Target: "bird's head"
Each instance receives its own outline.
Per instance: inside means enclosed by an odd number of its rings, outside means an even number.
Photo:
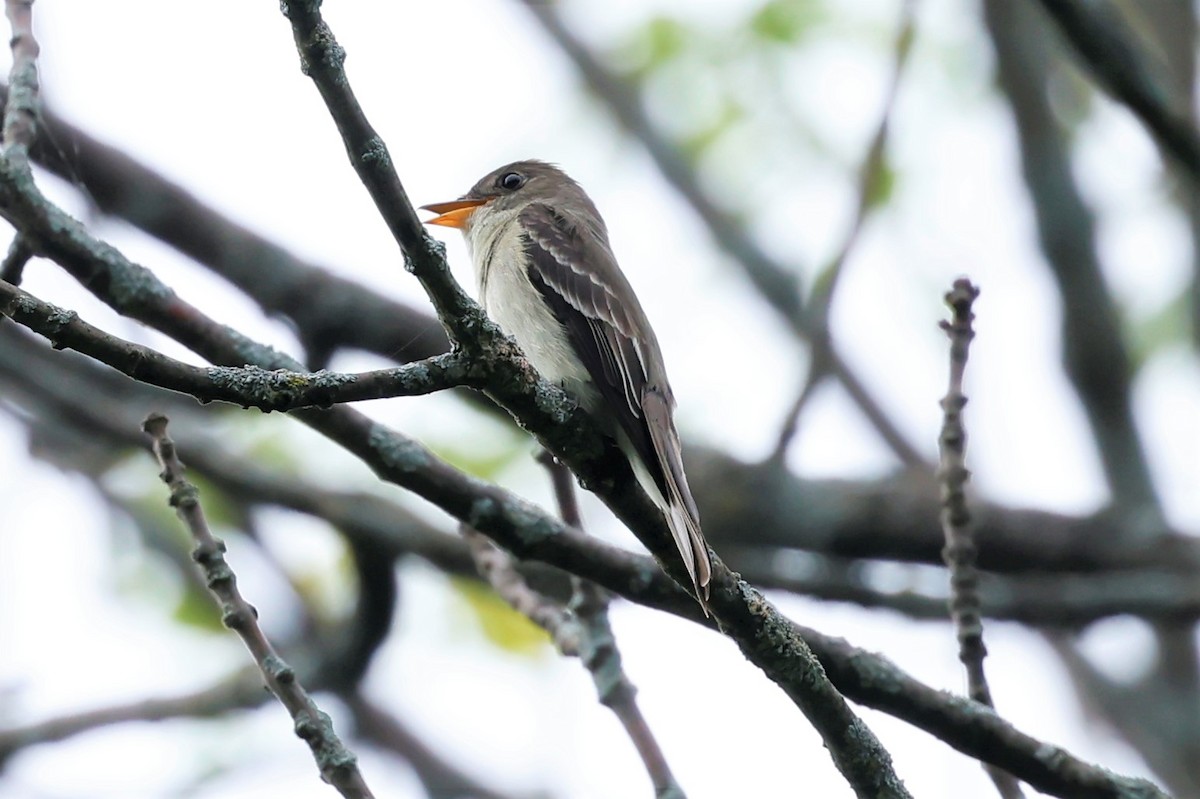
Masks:
[[[538,160],[521,160],[504,165],[480,179],[465,195],[454,201],[429,204],[420,207],[439,215],[426,223],[467,230],[471,227],[473,216],[485,208],[489,211],[518,211],[533,202],[542,202],[555,207],[568,203],[583,204],[590,208],[591,203],[577,183],[556,166]]]

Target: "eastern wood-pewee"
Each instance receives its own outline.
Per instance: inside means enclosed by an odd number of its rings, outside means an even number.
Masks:
[[[511,163],[488,174],[459,200],[422,206],[440,215],[428,222],[462,230],[475,268],[480,301],[489,316],[514,338],[542,377],[559,384],[605,427],[626,455],[641,486],[663,511],[702,606],[707,598],[712,567],[696,507],[684,473],[678,435],[673,421],[674,399],[657,339],[631,287],[614,258],[602,217],[578,183],[552,164],[531,160]]]

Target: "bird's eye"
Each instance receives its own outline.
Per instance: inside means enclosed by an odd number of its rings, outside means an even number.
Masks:
[[[512,191],[518,189],[524,185],[526,178],[522,175],[515,172],[509,172],[501,176],[497,182],[500,187]]]

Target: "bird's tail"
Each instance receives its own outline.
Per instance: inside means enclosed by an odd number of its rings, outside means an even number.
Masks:
[[[699,515],[683,469],[681,448],[666,399],[658,394],[649,391],[643,398],[643,411],[665,486],[663,491],[639,457],[632,458],[639,482],[664,513],[674,540],[692,580],[697,598],[707,616],[711,567],[709,551],[700,526]]]

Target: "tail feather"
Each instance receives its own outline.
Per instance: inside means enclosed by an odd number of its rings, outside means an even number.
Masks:
[[[708,614],[709,585],[711,580],[711,563],[708,547],[700,527],[699,515],[684,472],[680,443],[666,398],[658,392],[647,390],[642,399],[642,410],[666,489],[662,491],[638,457],[633,459],[639,481],[664,512],[673,537],[693,583],[697,597],[704,611]]]

